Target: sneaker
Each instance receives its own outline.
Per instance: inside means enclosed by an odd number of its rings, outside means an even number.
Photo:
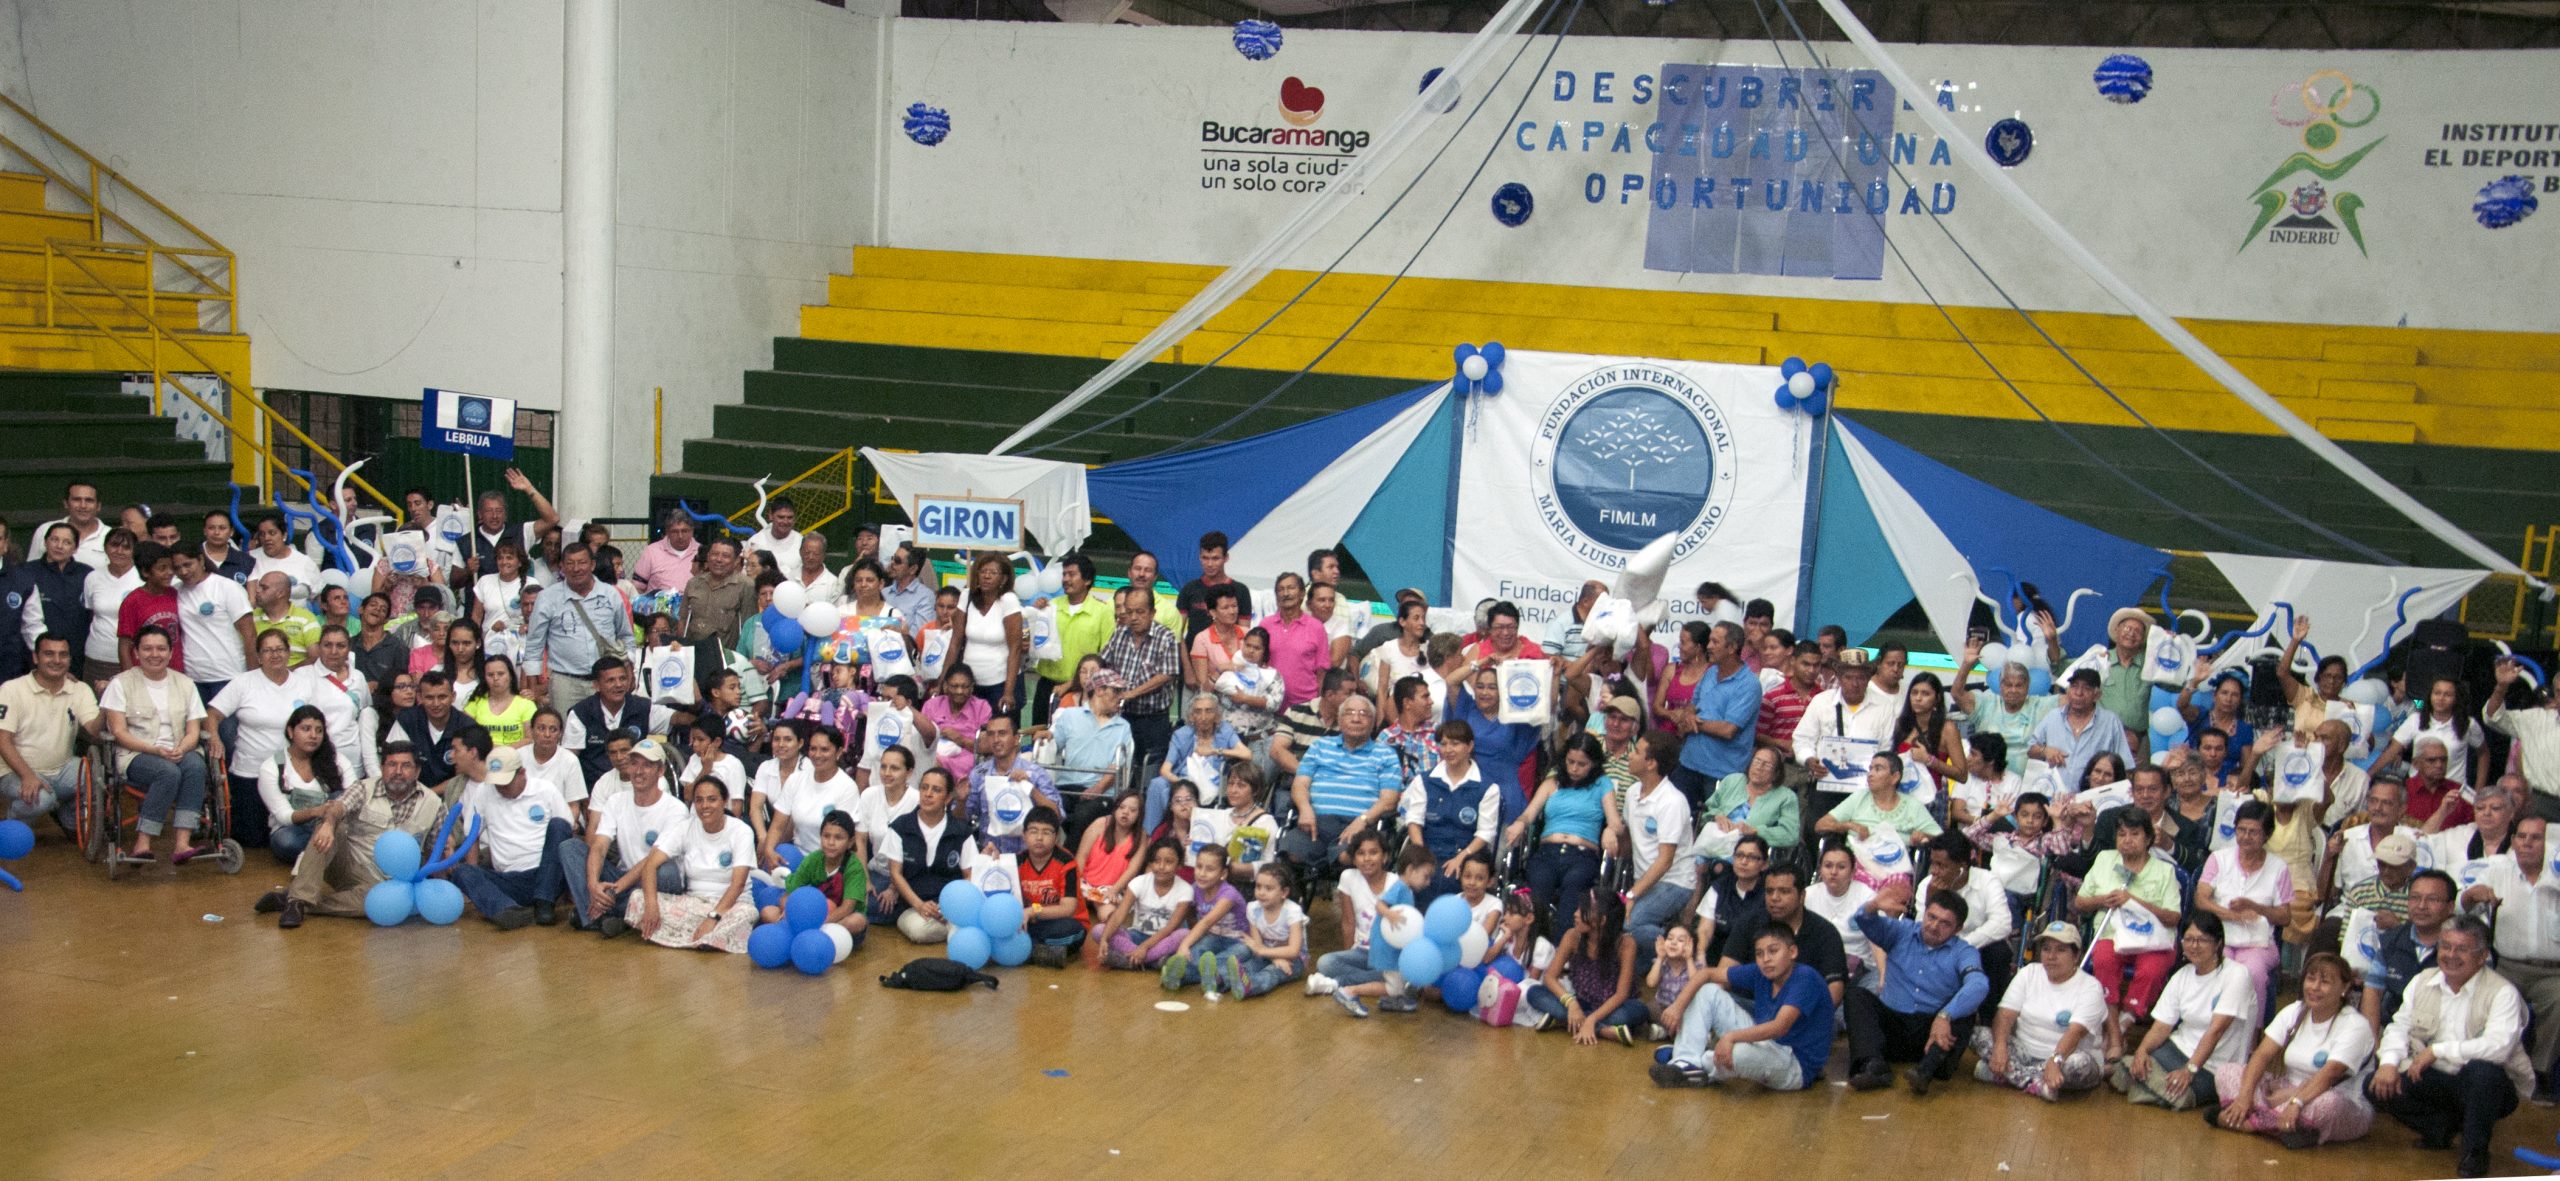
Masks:
[[[1419,1007],[1419,999],[1412,992],[1401,992],[1381,999],[1377,1007],[1382,1012],[1407,1013],[1417,1011]]]
[[[1219,958],[1218,965],[1223,977],[1222,988],[1241,1000],[1250,996],[1253,990],[1241,956],[1236,953]]]
[[[2541,1079],[2529,1097],[2529,1101],[2537,1106],[2545,1107],[2560,1106],[2560,1074]]]
[[[1666,1043],[1672,1040],[1672,1033],[1659,1023],[1648,1023],[1645,1028],[1643,1040],[1656,1043]]]
[[[556,903],[549,901],[536,904],[534,908],[534,921],[536,925],[547,927],[556,925],[557,919]]]
[[[1322,973],[1310,973],[1306,980],[1305,991],[1309,997],[1333,995],[1338,986],[1334,979]]]
[[[1355,996],[1347,992],[1337,990],[1327,994],[1351,1016],[1357,1018],[1367,1018],[1371,1011]]]
[[[289,897],[282,903],[278,921],[279,929],[296,929],[303,924],[305,913],[304,903]]]
[[[1179,954],[1166,956],[1159,973],[1161,985],[1164,990],[1170,992],[1182,990],[1186,982],[1186,976],[1192,965],[1189,958]]]
[[[1666,1060],[1653,1064],[1649,1069],[1649,1077],[1659,1088],[1704,1088],[1710,1084],[1704,1068],[1686,1065]]]
[[[1193,966],[1202,985],[1205,994],[1213,998],[1226,990],[1222,978],[1219,957],[1212,951],[1202,951],[1197,955]]]
[[[1140,966],[1133,957],[1118,951],[1114,950],[1105,952],[1103,959],[1106,967],[1119,970],[1135,970]]]
[[[1526,1028],[1534,1032],[1543,1030],[1556,1020],[1549,1013],[1532,1010],[1527,1013],[1515,1016],[1514,1025]]]
[[[518,905],[504,908],[490,919],[492,923],[498,930],[509,931],[521,929],[532,924],[535,918],[533,908],[526,906]]]
[[[609,914],[598,921],[597,928],[601,938],[609,940],[619,937],[630,930],[630,925],[624,917],[618,914]]]
[[[1068,956],[1065,948],[1053,945],[1036,945],[1030,954],[1029,963],[1048,968],[1064,968],[1068,961]]]
[[[257,899],[253,906],[253,911],[260,914],[275,913],[283,909],[288,897],[287,888],[279,887],[268,891]]]

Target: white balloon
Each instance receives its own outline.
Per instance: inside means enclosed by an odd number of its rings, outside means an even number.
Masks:
[[[1469,381],[1482,381],[1489,372],[1488,361],[1480,354],[1474,354],[1467,357],[1461,364],[1461,372]]]
[[[2379,678],[2367,677],[2352,682],[2341,691],[2341,698],[2354,703],[2379,708],[2389,697],[2389,686]]]
[[[1423,936],[1424,920],[1420,911],[1412,907],[1399,905],[1389,908],[1383,912],[1383,937],[1391,947],[1402,949]]]
[[[821,601],[807,604],[796,618],[805,634],[814,639],[831,636],[842,621],[843,613],[839,606],[830,602]]]
[[[2154,732],[2166,735],[2179,735],[2184,733],[2187,728],[2184,718],[2174,707],[2163,706],[2154,710],[2151,715],[2151,727]]]
[[[851,933],[845,928],[832,922],[821,924],[819,929],[826,934],[833,946],[833,962],[840,964],[850,955],[854,947]]]
[[[1787,379],[1787,386],[1790,393],[1800,399],[1807,397],[1815,392],[1815,383],[1810,373],[1801,371]]]
[[[1997,642],[1992,642],[1985,645],[1980,654],[1980,663],[1995,682],[2011,659],[2011,652],[2007,645]]]
[[[1481,925],[1471,922],[1458,941],[1460,967],[1477,968],[1489,951],[1490,937]]]
[[[1053,597],[1063,593],[1063,567],[1054,562],[1043,568],[1039,575],[1039,594],[1043,597]]]
[[[806,606],[808,602],[804,586],[796,581],[787,580],[775,587],[772,598],[772,606],[784,617],[796,619]]]

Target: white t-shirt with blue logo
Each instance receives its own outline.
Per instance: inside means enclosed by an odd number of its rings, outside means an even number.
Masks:
[[[2295,1026],[2306,1021],[2306,1009],[2299,1001],[2280,1010],[2266,1030],[2266,1036],[2284,1046],[2285,1086],[2299,1086],[2331,1062],[2346,1063],[2346,1081],[2333,1089],[2360,1106],[2368,1103],[2356,1081],[2376,1050],[2376,1034],[2360,1012],[2344,1005],[2329,1023],[2307,1023],[2296,1037]]]
[[[504,873],[538,868],[549,823],[556,819],[570,819],[567,801],[549,781],[528,776],[525,788],[511,800],[487,783],[474,781],[464,793],[465,812],[478,817],[482,825],[481,842],[488,852],[492,868]]]
[[[627,788],[612,792],[599,792],[594,798],[595,831],[614,841],[614,856],[624,870],[637,867],[666,835],[693,822],[690,808],[673,794],[661,789],[656,802],[644,808],[636,803],[636,791]]]
[[[715,905],[730,887],[735,869],[755,869],[756,854],[753,834],[740,818],[726,817],[719,832],[706,832],[698,817],[693,817],[660,838],[659,849],[681,866],[686,878],[686,895]]]
[[[1627,802],[1627,822],[1631,828],[1632,864],[1637,879],[1649,872],[1664,843],[1673,846],[1673,861],[1654,888],[1693,889],[1696,883],[1696,862],[1677,854],[1692,841],[1691,815],[1687,799],[1676,785],[1664,778],[1648,793],[1631,793]]]
[[[2085,972],[2076,972],[2064,983],[2056,986],[2041,964],[2030,964],[2015,974],[1998,1007],[2018,1014],[2011,1036],[2010,1053],[2012,1065],[2040,1063],[2053,1055],[2069,1026],[2076,1024],[2087,1030],[2080,1045],[2087,1047],[2099,1046],[2106,1016],[2105,996],[2098,981]]]

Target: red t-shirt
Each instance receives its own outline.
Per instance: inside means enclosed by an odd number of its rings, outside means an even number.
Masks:
[[[1045,866],[1035,866],[1026,855],[1018,863],[1019,889],[1026,911],[1072,899],[1076,906],[1072,917],[1079,923],[1089,922],[1086,906],[1076,883],[1074,860],[1060,852],[1054,855]]]
[[[2408,820],[2421,824],[2429,821],[2440,807],[2452,810],[2440,828],[2448,828],[2471,821],[2474,814],[2470,804],[2461,798],[2462,785],[2447,778],[2430,778],[2423,776],[2412,776],[2405,783],[2407,804],[2406,813]]]
[[[168,632],[172,647],[171,667],[183,672],[185,668],[183,641],[177,593],[174,587],[156,592],[146,585],[129,592],[118,611],[117,634],[121,642],[133,640],[144,626],[159,626]]]
[[[1797,727],[1812,695],[1800,693],[1790,680],[1782,680],[1777,687],[1764,693],[1756,729],[1760,738],[1783,744],[1791,744]]]

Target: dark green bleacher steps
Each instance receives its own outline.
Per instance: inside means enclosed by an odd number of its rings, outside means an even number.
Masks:
[[[178,438],[174,421],[151,414],[147,401],[121,392],[122,373],[0,372],[0,405],[7,411],[7,462],[0,465],[0,517],[7,520],[23,553],[29,527],[60,516],[64,485],[76,477],[98,485],[104,515],[111,517],[124,505],[141,503],[190,523],[205,510],[228,505],[228,466],[206,461],[202,444]]]

